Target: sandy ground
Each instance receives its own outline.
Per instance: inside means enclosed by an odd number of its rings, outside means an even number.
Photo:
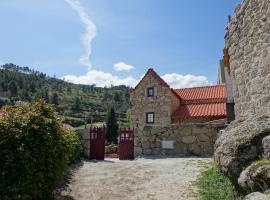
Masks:
[[[64,184],[61,189],[61,199],[90,200],[191,200],[195,199],[196,188],[192,185],[198,175],[204,170],[204,166],[208,165],[213,160],[210,158],[166,158],[150,157],[148,158],[140,158],[133,161],[120,161],[117,159],[108,159],[104,161],[96,162],[84,161],[78,165],[72,167],[68,170],[68,174]]]

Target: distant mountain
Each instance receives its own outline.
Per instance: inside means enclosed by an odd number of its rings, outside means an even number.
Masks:
[[[95,85],[82,85],[69,83],[59,79],[50,77],[45,74],[35,70],[33,70],[28,67],[22,67],[12,64],[6,64],[0,67],[0,107],[7,104],[12,104],[19,101],[31,102],[37,99],[42,98],[48,102],[56,105],[57,110],[66,122],[74,126],[78,126],[83,125],[85,121],[89,122],[104,122],[106,119],[107,110],[113,105],[122,124],[127,124],[127,116],[129,105],[129,96],[128,94],[131,88],[124,86],[112,86],[109,88],[96,87]]]

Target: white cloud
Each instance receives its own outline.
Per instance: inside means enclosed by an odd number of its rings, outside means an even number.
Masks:
[[[4,62],[0,60],[0,66],[4,65]]]
[[[85,51],[84,56],[83,54],[79,60],[81,64],[88,67],[89,69],[89,71],[92,67],[90,60],[90,58],[92,51],[92,44],[91,46],[92,41],[95,37],[97,34],[97,30],[95,25],[88,14],[86,12],[84,8],[78,0],[65,0],[71,7],[72,9],[76,11],[79,16],[82,23],[84,24],[85,28],[85,32],[82,37],[81,40],[82,43],[84,47]]]
[[[139,81],[132,77],[131,76],[122,78],[117,76],[112,75],[112,74],[101,71],[93,70],[89,70],[86,75],[79,76],[71,75],[67,75],[62,78],[66,80],[66,81],[71,82],[77,84],[83,84],[90,85],[94,84],[99,87],[103,87],[105,86],[109,87],[112,85],[116,86],[120,85],[124,85],[134,87],[138,82]]]
[[[114,67],[115,71],[129,71],[135,68],[134,67],[134,66],[129,65],[123,62],[119,62],[115,64],[114,63]]]
[[[167,74],[161,77],[171,86],[171,87],[176,89],[177,88],[183,88],[200,86],[209,85],[209,81],[208,81],[207,77],[203,76],[199,76],[191,75],[190,74],[184,75],[173,73],[169,74]]]
[[[71,75],[67,75],[62,78],[66,80],[66,81],[71,82],[77,84],[83,84],[90,85],[94,84],[99,87],[103,87],[105,86],[109,87],[112,85],[116,86],[119,85],[124,85],[132,87],[136,86],[143,76],[139,79],[137,79],[131,76],[126,77],[122,77],[116,76],[106,72],[95,70],[89,70],[86,75],[79,76]],[[171,74],[165,74],[165,75],[161,77],[173,88],[183,88],[199,86],[209,85],[209,82],[206,76],[196,76],[188,74],[189,75],[184,75],[173,73]]]

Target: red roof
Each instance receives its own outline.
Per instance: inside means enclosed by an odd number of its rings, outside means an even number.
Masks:
[[[211,86],[199,87],[180,89],[176,89],[175,91],[178,96],[181,100],[179,108],[172,114],[172,118],[181,118],[179,119],[186,118],[222,118],[227,116],[226,107],[227,93],[225,85],[218,85],[216,86]]]
[[[186,101],[203,101],[201,100],[208,102],[219,101],[223,101],[227,99],[227,95],[226,86],[224,85],[217,85],[215,86],[196,87],[192,88],[176,89],[175,90],[175,91],[180,98],[181,100]]]
[[[192,104],[180,105],[180,107],[173,113],[172,118],[186,119],[195,118],[226,118],[227,114],[226,109],[226,103],[210,103],[206,104]]]

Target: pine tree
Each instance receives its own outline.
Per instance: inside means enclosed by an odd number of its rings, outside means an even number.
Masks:
[[[56,93],[54,93],[52,97],[52,104],[57,105],[59,105],[59,101],[58,94]]]
[[[74,110],[79,111],[81,110],[81,101],[79,97],[76,97],[74,106]]]
[[[118,134],[119,136],[118,129],[119,128],[118,125],[117,120],[114,108],[112,106],[108,113],[107,117],[106,126],[107,126],[106,131],[106,139],[107,143],[112,144],[112,143],[117,144],[118,142]]]
[[[10,91],[11,97],[13,97],[17,96],[18,90],[18,89],[17,85],[15,81],[11,81],[9,84],[8,89]]]

